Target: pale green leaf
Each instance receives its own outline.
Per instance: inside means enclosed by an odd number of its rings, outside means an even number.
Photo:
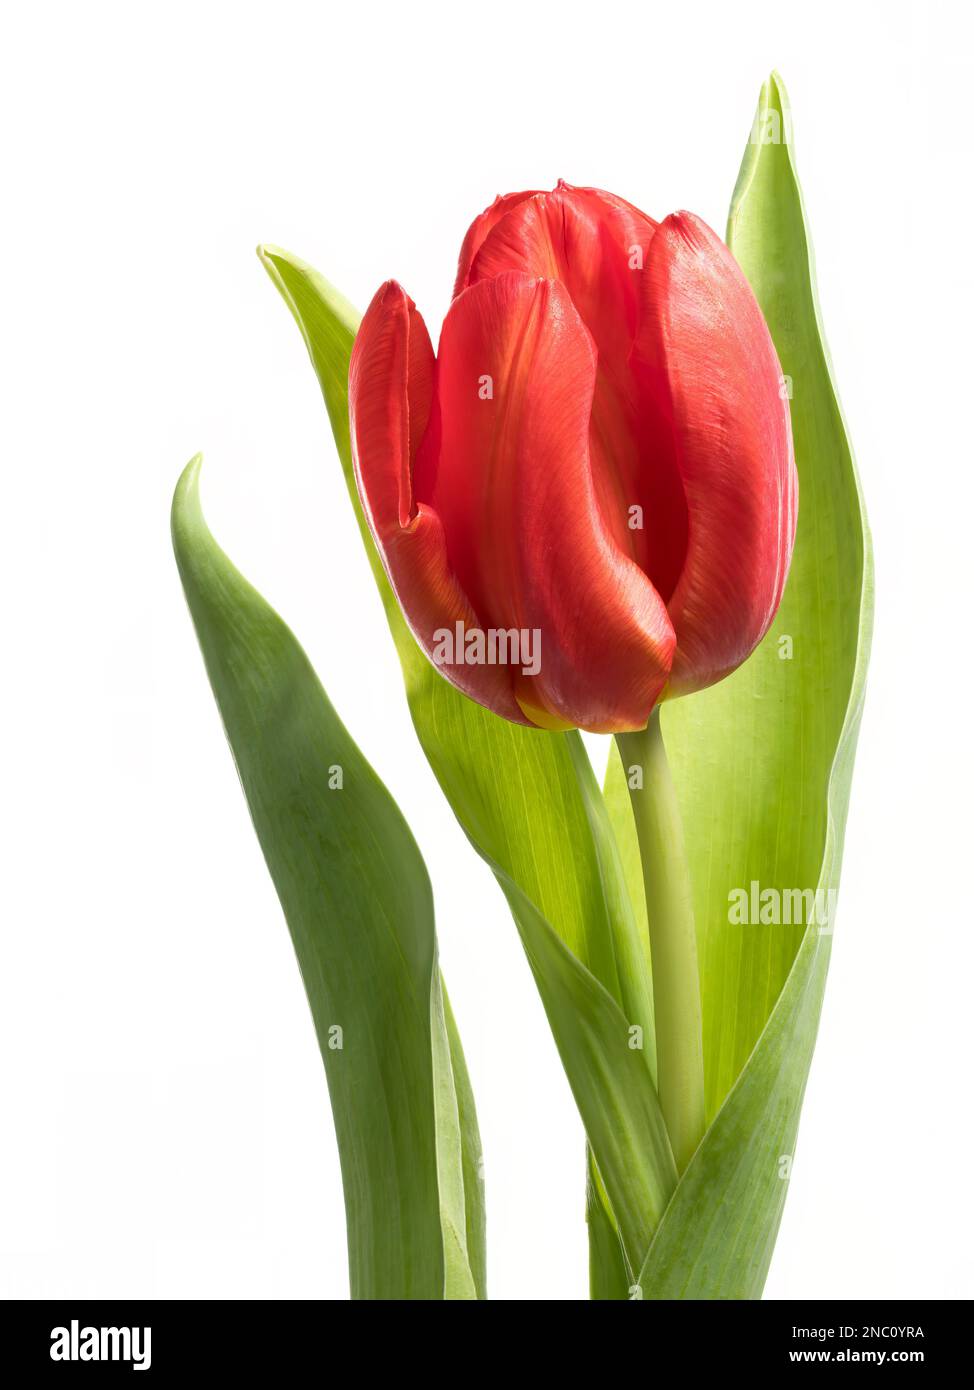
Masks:
[[[469,1266],[479,1299],[487,1299],[486,1235],[486,1212],[483,1187],[483,1156],[472,1087],[457,1027],[446,989],[443,983],[443,1002],[455,1090],[461,1143],[462,1177],[465,1210],[466,1250]]]
[[[663,725],[682,808],[695,893],[705,1030],[708,1108],[713,1119],[660,1224],[640,1279],[646,1298],[759,1298],[783,1207],[803,1093],[815,1040],[831,942],[829,925],[731,925],[729,896],[734,889],[836,890],[871,633],[872,593],[871,550],[859,486],[824,346],[786,97],[775,76],[765,85],[731,209],[728,242],[756,292],[793,391],[792,416],[800,489],[798,536],[784,600],[773,628],[754,656],[731,678],[712,689],[665,707]],[[610,806],[621,814],[621,769],[614,759]]]
[[[637,928],[602,799],[578,735],[549,734],[510,724],[463,697],[437,673],[410,636],[365,525],[353,480],[347,426],[347,364],[357,320],[325,280],[307,265],[281,250],[260,248],[261,260],[297,320],[325,397],[349,491],[403,669],[408,701],[420,742],[444,792],[477,852],[491,865],[509,900],[590,1141],[635,1268],[676,1177],[654,1087],[654,1034],[646,938]],[[642,1029],[643,1050],[630,1046],[630,1025]]]

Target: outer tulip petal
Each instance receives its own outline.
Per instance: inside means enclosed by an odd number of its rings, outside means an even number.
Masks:
[[[496,224],[513,208],[523,201],[536,196],[536,190],[526,191],[497,196],[492,204],[474,220],[467,232],[461,248],[456,279],[453,293],[455,298],[468,286],[470,267],[482,243]]]
[[[602,510],[620,546],[641,566],[665,599],[670,596],[683,563],[685,544],[682,486],[670,469],[646,466],[655,451],[652,437],[647,438],[630,363],[644,269],[657,223],[617,196],[595,188],[575,188],[562,181],[554,191],[521,202],[499,220],[482,244],[469,273],[471,284],[511,269],[562,281],[595,341],[598,352],[598,368],[590,431],[594,476]],[[641,526],[630,527],[631,507],[641,508]]]
[[[441,630],[453,632],[458,621],[470,630],[482,625],[449,566],[443,527],[435,511],[413,498],[412,466],[430,414],[434,369],[433,351],[423,319],[401,287],[391,280],[378,291],[364,318],[353,348],[349,378],[350,431],[356,481],[366,515],[393,589],[415,637],[432,660]],[[437,663],[439,670],[470,697],[512,721],[528,723],[514,698],[512,672],[497,666]]]
[[[687,559],[668,606],[678,640],[667,696],[686,693],[713,684],[742,663],[767,631],[779,604],[791,556],[797,516],[797,477],[794,465],[788,405],[781,387],[780,365],[761,311],[740,269],[723,243],[701,220],[686,212],[669,216],[658,228],[644,276],[643,313],[634,359],[656,426],[658,448],[673,457],[684,485],[688,515]]]
[[[518,701],[537,723],[556,721],[602,732],[643,728],[668,675],[675,638],[664,604],[647,577],[618,544],[604,519],[592,475],[588,428],[597,369],[595,347],[563,284],[508,272],[470,287],[451,306],[441,335],[434,414],[437,420],[422,447],[415,474],[416,495],[443,519],[451,570],[476,609],[494,628],[541,631],[540,673],[515,676]]]

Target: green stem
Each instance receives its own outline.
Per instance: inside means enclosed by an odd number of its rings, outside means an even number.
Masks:
[[[630,795],[641,858],[650,940],[657,1052],[659,1097],[678,1171],[683,1172],[705,1130],[705,1111],[701,1004],[692,895],[682,822],[663,741],[658,707],[644,731],[615,735]]]

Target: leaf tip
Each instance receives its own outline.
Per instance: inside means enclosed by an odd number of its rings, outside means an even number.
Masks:
[[[789,107],[789,101],[786,86],[780,73],[775,69],[770,73],[765,85],[773,98],[778,109],[783,111]]]
[[[273,274],[279,260],[287,260],[287,254],[275,245],[267,243],[260,243],[256,248],[256,254],[261,263],[268,272]]]
[[[177,499],[196,491],[203,461],[203,452],[198,452],[191,458],[182,471],[176,486],[175,495]]]
[[[785,84],[779,72],[774,68],[761,85],[756,109],[735,188],[732,197],[728,221],[727,236],[728,245],[732,245],[736,221],[756,175],[762,158],[776,159],[782,156],[791,164],[794,171],[791,149],[792,139],[791,108]]]
[[[256,249],[258,258],[268,276],[288,306],[298,324],[310,353],[312,349],[307,337],[307,332],[300,309],[293,294],[293,285],[289,282],[310,268],[305,266],[300,260],[276,245],[261,242]]]
[[[170,516],[172,539],[178,558],[192,510],[199,510],[199,479],[204,455],[199,451],[185,466],[177,482],[173,497]]]

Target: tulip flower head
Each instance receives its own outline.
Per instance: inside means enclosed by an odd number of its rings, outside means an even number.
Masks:
[[[737,669],[769,629],[781,598],[794,542],[798,498],[788,406],[775,349],[755,298],[727,247],[698,217],[681,211],[658,223],[612,193],[560,184],[553,192],[504,195],[474,221],[463,243],[454,293],[436,353],[416,305],[394,280],[380,287],[364,318],[352,354],[349,384],[351,437],[357,484],[369,525],[403,612],[418,642],[447,678],[470,697],[509,720],[545,728],[622,732],[643,729],[659,700],[704,688]]]

